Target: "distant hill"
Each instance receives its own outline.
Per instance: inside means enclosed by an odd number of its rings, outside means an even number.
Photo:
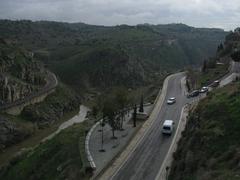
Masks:
[[[224,38],[227,33],[220,29],[212,29],[196,28],[181,24],[155,25],[148,25],[148,24],[133,26],[124,25],[109,27],[89,25],[81,23],[65,23],[42,21],[37,22],[27,21],[18,21],[0,20],[0,36],[15,40],[34,52],[35,56],[46,64],[65,82],[77,89],[86,89],[90,87],[101,88],[122,85],[133,87],[140,85],[148,84],[152,82],[156,73],[164,75],[168,72],[182,69],[183,67],[191,65],[197,66],[206,58],[215,54],[216,47]]]

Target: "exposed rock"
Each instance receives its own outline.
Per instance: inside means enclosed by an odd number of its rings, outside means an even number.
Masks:
[[[0,40],[0,98],[1,104],[14,102],[27,96],[31,93],[36,92],[41,88],[43,88],[46,83],[45,79],[46,77],[46,71],[42,65],[33,59],[32,54],[21,49],[20,48],[10,44],[4,43],[4,40]]]

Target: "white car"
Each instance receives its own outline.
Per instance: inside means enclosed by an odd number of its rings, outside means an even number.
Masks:
[[[165,120],[162,128],[162,133],[165,134],[171,135],[173,131],[174,125],[174,121],[172,120]]]
[[[170,105],[175,103],[176,102],[176,98],[174,97],[172,97],[167,100],[167,104],[169,104]]]
[[[199,92],[202,93],[204,93],[208,91],[208,87],[202,87]]]

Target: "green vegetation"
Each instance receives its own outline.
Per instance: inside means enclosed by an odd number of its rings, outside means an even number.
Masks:
[[[187,65],[198,65],[206,58],[214,54],[216,47],[223,39],[226,34],[223,30],[217,29],[209,29],[195,28],[180,24],[158,25],[148,25],[148,24],[133,26],[122,25],[112,27],[96,26],[79,23],[72,23],[74,24],[42,21],[37,22],[25,21],[14,21],[2,20],[0,23],[0,33],[2,37],[10,39],[16,39],[26,47],[34,52],[36,58],[42,61],[61,78],[64,82],[73,87],[80,93],[88,91],[102,91],[115,86],[125,86],[133,88],[150,84],[155,82],[156,77],[164,76],[170,72],[182,69]]]
[[[55,131],[61,123],[69,119],[79,112],[79,107],[80,101],[77,95],[70,89],[64,84],[60,83],[55,92],[50,95],[42,102],[34,105],[30,105],[24,108],[23,112],[18,116],[13,116],[0,112],[0,120],[1,124],[0,129],[1,129],[0,136],[0,147],[1,151],[0,160],[0,166],[6,163],[13,155],[15,153],[25,147],[29,147],[37,145],[41,140]]]
[[[240,84],[239,81],[219,89],[216,89],[208,93],[207,97],[202,100],[189,116],[187,125],[178,144],[178,148],[174,155],[174,159],[169,179],[174,180],[210,180],[236,180],[240,178],[240,168],[239,164],[240,160],[240,146],[239,142],[240,130],[240,113],[239,109],[240,105]],[[228,65],[231,60],[238,60],[240,44],[240,33],[236,31],[230,33],[226,38],[224,44],[219,44],[216,56],[203,63],[201,72],[195,71],[189,71],[188,79],[190,88],[198,88],[201,86],[206,85],[224,75],[228,70]],[[222,63],[217,63],[217,61]]]
[[[190,89],[197,89],[202,87],[203,86],[207,86],[216,80],[220,79],[222,77],[227,73],[229,72],[229,63],[218,64],[217,65],[215,61],[214,63],[214,67],[210,68],[209,68],[203,72],[204,71],[194,71],[190,69],[188,71],[188,80],[190,85]]]
[[[189,89],[196,89],[201,87],[202,86],[207,86],[213,82],[214,81],[219,79],[229,72],[229,67],[232,60],[237,62],[238,60],[239,62],[240,42],[240,33],[235,30],[235,32],[232,32],[227,35],[225,39],[224,46],[221,42],[218,46],[215,56],[206,60],[204,60],[200,71],[198,70],[189,69],[188,74],[188,81]]]
[[[240,83],[238,82],[210,93],[208,97],[201,101],[195,111],[190,115],[186,129],[178,145],[178,149],[174,155],[174,161],[171,172],[170,179],[178,180],[182,179],[195,180],[206,180],[210,179],[217,180],[225,180],[227,179],[232,180],[239,179],[240,171],[239,163],[240,159],[239,151],[240,147],[239,141],[240,131],[240,113],[239,109],[240,105]]]
[[[64,114],[75,110],[79,108],[80,100],[76,93],[65,85],[61,83],[60,83],[55,92],[46,98],[43,102],[25,107],[21,115],[22,118],[30,121],[37,124],[39,128],[40,127],[43,127],[48,126],[53,123],[59,120]]]
[[[42,179],[46,180],[55,179],[70,179],[72,180],[81,178],[82,179],[88,179],[89,174],[88,169],[89,165],[86,159],[84,150],[84,143],[86,130],[90,127],[89,123],[84,122],[80,124],[74,125],[64,130],[52,139],[45,142],[41,144],[37,147],[33,149],[22,154],[21,156],[17,157],[11,161],[11,164],[0,171],[0,179],[11,180],[27,180],[25,179],[33,180]]]

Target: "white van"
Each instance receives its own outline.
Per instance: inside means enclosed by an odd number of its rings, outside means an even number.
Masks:
[[[174,124],[173,120],[165,120],[162,128],[162,132],[163,134],[167,134],[171,135],[173,131],[174,125]]]

